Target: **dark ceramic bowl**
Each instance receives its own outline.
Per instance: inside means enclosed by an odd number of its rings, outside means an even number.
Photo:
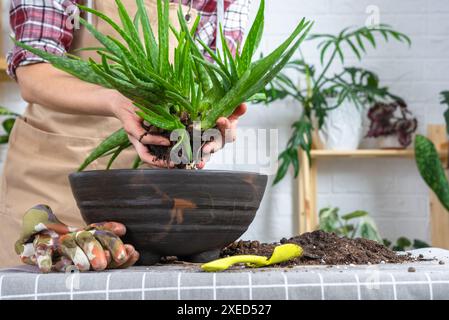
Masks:
[[[96,222],[111,221],[121,222],[127,226],[127,234],[124,240],[134,245],[141,255],[140,264],[149,265],[158,262],[161,256],[177,256],[184,261],[204,262],[218,257],[219,250],[237,239],[246,231],[253,220],[263,197],[267,182],[267,176],[255,173],[243,172],[175,170],[147,170],[125,170],[91,171],[74,173],[69,176],[72,190],[83,218],[87,224]]]

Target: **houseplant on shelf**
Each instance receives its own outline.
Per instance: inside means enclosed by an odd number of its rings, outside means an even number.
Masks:
[[[397,149],[406,148],[413,142],[413,134],[416,132],[418,125],[417,119],[413,117],[405,102],[402,100],[398,100],[388,103],[378,102],[368,110],[368,118],[370,121],[370,126],[366,137],[373,138],[377,138],[382,139],[379,144],[381,148],[395,148]]]
[[[426,137],[418,134],[415,139],[415,145],[416,161],[418,169],[423,179],[429,187],[435,194],[445,209],[449,212],[449,184],[443,164],[441,162],[440,157],[435,146],[431,140]],[[447,105],[448,108],[444,114],[444,116],[446,123],[446,132],[449,134],[449,91],[445,91],[441,93],[442,98],[441,103]]]
[[[387,87],[381,87],[377,74],[365,69],[345,66],[345,51],[353,53],[360,61],[369,46],[376,47],[379,36],[387,41],[391,39],[406,43],[410,45],[411,41],[406,35],[395,30],[389,26],[384,24],[370,28],[346,28],[337,35],[327,34],[318,34],[309,36],[308,41],[318,41],[318,47],[321,64],[320,72],[316,66],[307,62],[300,51],[300,59],[289,62],[285,68],[297,75],[294,80],[285,73],[279,74],[266,88],[267,103],[289,97],[300,103],[303,108],[302,112],[297,121],[292,125],[293,131],[285,151],[280,154],[280,165],[274,183],[278,182],[285,176],[291,164],[294,168],[296,177],[299,172],[298,149],[303,149],[310,157],[310,151],[312,147],[312,137],[317,138],[316,131],[324,127],[332,127],[332,123],[327,126],[326,121],[330,114],[345,104],[349,103],[360,109],[380,101],[387,102],[403,100],[391,93]],[[361,113],[353,121],[360,124],[344,124],[344,126],[359,126],[355,134],[361,137]],[[329,74],[331,69],[339,60],[343,65],[343,70],[334,74]],[[299,84],[295,83],[298,78],[300,80]]]
[[[168,148],[149,146],[151,151],[175,162],[175,158],[181,160],[178,167],[195,168],[202,147],[194,148],[192,136],[194,132],[203,132],[214,127],[218,118],[231,115],[237,106],[246,101],[260,97],[260,92],[281,70],[291,58],[310,30],[312,23],[302,18],[293,32],[275,51],[260,60],[253,61],[253,56],[262,38],[265,1],[262,0],[254,23],[250,29],[245,43],[234,57],[220,29],[223,51],[214,52],[194,36],[199,22],[199,17],[190,30],[180,5],[178,16],[181,30],[176,30],[169,24],[169,1],[157,0],[158,30],[156,38],[151,26],[144,0],[136,0],[138,14],[131,18],[121,0],[116,0],[122,27],[98,11],[81,6],[86,11],[105,21],[121,36],[121,40],[103,34],[87,21],[80,19],[80,23],[89,30],[102,46],[85,50],[95,50],[101,58],[101,62],[81,60],[71,55],[55,56],[18,42],[18,45],[43,58],[58,68],[82,80],[117,90],[134,102],[147,130],[155,130],[164,135],[176,134],[178,139]],[[100,170],[74,173],[70,177],[71,187],[85,222],[118,221],[127,226],[127,242],[132,243],[141,254],[141,263],[152,264],[159,261],[159,256],[174,255],[193,261],[204,261],[217,257],[221,248],[241,236],[252,221],[263,197],[268,177],[256,173],[167,169],[163,170]],[[110,156],[108,168],[124,149],[132,147],[125,130],[120,129],[100,144],[79,167],[80,172],[99,157]],[[174,62],[169,61],[169,37],[171,31],[179,41],[174,50]],[[208,53],[214,63],[203,57],[202,50]],[[133,168],[140,167],[140,159],[136,158]],[[139,36],[139,31],[143,32],[143,41]]]

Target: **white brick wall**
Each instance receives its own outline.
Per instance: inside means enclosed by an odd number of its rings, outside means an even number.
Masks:
[[[419,132],[425,132],[427,124],[443,122],[442,113],[444,109],[439,103],[438,92],[449,89],[449,1],[443,0],[267,0],[266,31],[263,44],[264,51],[271,49],[281,41],[302,15],[315,20],[314,32],[335,32],[347,26],[363,24],[367,19],[366,8],[371,4],[380,8],[381,22],[390,24],[412,37],[413,45],[409,50],[403,45],[394,43],[382,45],[376,50],[371,50],[360,64],[378,73],[384,83],[390,86],[393,91],[405,98],[420,121]],[[319,162],[318,192],[320,208],[327,206],[339,206],[343,212],[360,209],[369,211],[378,224],[383,236],[392,239],[403,235],[430,241],[428,192],[417,171],[413,160],[401,159],[366,160],[323,160]],[[298,194],[290,173],[289,177],[278,186],[269,189],[263,206],[255,222],[244,238],[261,238],[270,241],[294,234],[297,229],[296,200],[291,198]],[[252,106],[248,116],[242,122],[249,126],[264,125],[280,127],[286,133],[280,135],[279,146],[285,146],[289,126],[300,109],[284,103],[284,105],[273,105],[267,110],[259,106]],[[302,48],[308,60],[318,62],[318,57],[313,46],[307,44]],[[353,56],[347,63],[360,65]],[[253,0],[253,14],[260,1]]]
[[[316,21],[314,32],[334,32],[347,26],[364,24],[366,17],[366,8],[370,5],[377,5],[380,9],[382,23],[388,23],[412,37],[413,45],[411,49],[397,43],[382,45],[376,51],[371,50],[363,62],[363,66],[378,72],[384,82],[391,86],[392,90],[406,99],[420,121],[420,132],[425,132],[427,123],[443,123],[442,113],[444,109],[439,104],[438,92],[449,87],[449,0],[267,0],[266,30],[261,49],[266,52],[272,49],[283,40],[303,15]],[[319,207],[338,206],[344,211],[361,209],[369,211],[378,223],[383,236],[394,239],[402,235],[429,240],[429,222],[428,193],[417,172],[413,160],[328,160],[319,162]],[[295,234],[298,228],[296,215],[297,199],[297,190],[291,174],[276,187],[269,187],[256,220],[244,237],[272,241]],[[241,126],[249,128],[279,128],[279,146],[283,149],[290,134],[290,125],[299,115],[300,107],[288,100],[268,107],[251,105],[247,116],[241,122]],[[0,86],[0,103],[23,111],[24,105],[18,97],[17,90],[10,84]],[[318,62],[318,57],[313,45],[305,44],[302,49],[309,61]],[[225,169],[250,170],[258,171],[258,167],[254,165],[227,165]],[[253,18],[260,0],[253,0],[252,14]],[[210,164],[209,169],[224,168],[217,164]],[[347,63],[359,64],[353,56]],[[249,145],[249,152],[256,152]]]

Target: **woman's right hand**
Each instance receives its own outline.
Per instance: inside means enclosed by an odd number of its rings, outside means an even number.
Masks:
[[[167,138],[157,135],[150,134],[142,127],[143,121],[136,113],[138,109],[133,105],[132,101],[117,92],[110,101],[110,106],[112,114],[121,121],[125,130],[128,134],[129,139],[136,150],[141,160],[151,166],[165,168],[174,166],[173,163],[168,163],[164,160],[160,160],[155,156],[150,153],[146,145],[151,145],[170,146],[171,144]]]

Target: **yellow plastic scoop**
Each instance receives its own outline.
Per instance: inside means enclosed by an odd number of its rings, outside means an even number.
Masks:
[[[278,246],[274,249],[272,256],[269,259],[263,256],[249,255],[241,255],[224,258],[213,261],[202,265],[201,268],[205,271],[210,272],[214,272],[223,271],[227,269],[236,264],[245,264],[252,267],[262,267],[280,263],[288,261],[298,257],[302,255],[303,250],[300,246],[293,244],[286,244]]]

